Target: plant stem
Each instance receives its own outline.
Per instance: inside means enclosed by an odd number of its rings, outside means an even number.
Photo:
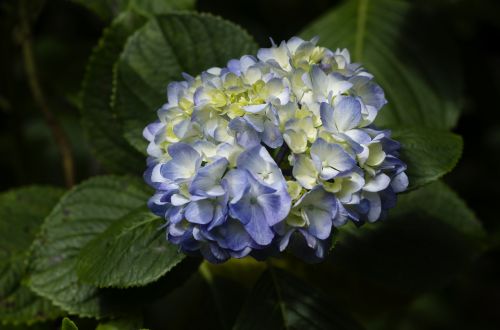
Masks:
[[[74,165],[71,148],[68,137],[61,126],[58,120],[50,110],[48,106],[40,84],[33,52],[33,47],[30,27],[28,15],[26,8],[25,2],[21,0],[20,9],[20,18],[22,34],[22,38],[21,43],[25,68],[31,93],[37,106],[42,113],[46,124],[50,130],[55,141],[59,152],[60,153],[66,186],[70,187],[74,185]]]

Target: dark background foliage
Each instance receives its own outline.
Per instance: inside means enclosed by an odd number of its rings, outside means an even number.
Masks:
[[[407,27],[415,29],[432,28],[439,30],[457,46],[456,53],[446,60],[460,62],[464,83],[460,101],[463,109],[455,132],[463,136],[464,146],[462,158],[454,171],[445,177],[445,181],[456,190],[474,211],[486,229],[492,247],[469,266],[444,284],[411,298],[388,302],[393,296],[377,296],[381,291],[358,293],[354,296],[364,296],[374,305],[369,328],[377,329],[500,329],[500,225],[497,199],[500,195],[500,183],[497,172],[500,166],[500,4],[497,0],[418,0],[419,18],[408,17]],[[58,119],[69,137],[74,158],[77,183],[91,176],[105,172],[93,157],[80,123],[80,89],[88,59],[104,28],[109,22],[76,3],[65,0],[48,0],[30,8],[34,55],[42,88],[46,96],[48,106]],[[28,184],[65,185],[59,153],[50,132],[31,94],[20,43],[23,37],[19,21],[18,1],[4,1],[0,5],[0,191]],[[261,46],[269,46],[269,36],[276,41],[288,39],[331,8],[337,5],[338,1],[316,0],[261,0],[245,1],[223,0],[198,0],[197,10],[219,15],[246,28]],[[204,287],[193,295],[201,308],[208,305]],[[331,279],[332,291],[346,279],[336,273]],[[428,247],[427,254],[446,259],[447,255]],[[431,48],[424,50],[434,57],[441,57],[441,53]],[[409,232],[402,237],[408,240],[419,240]],[[148,313],[161,309],[159,305],[153,307]],[[207,325],[219,322],[207,319]],[[450,73],[450,80],[454,79],[455,73]],[[392,247],[377,247],[388,250]]]

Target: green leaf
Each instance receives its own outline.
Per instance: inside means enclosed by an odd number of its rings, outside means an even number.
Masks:
[[[333,234],[337,236],[336,245],[324,263],[311,266],[306,270],[310,281],[317,284],[329,294],[334,294],[351,310],[357,314],[371,315],[392,309],[410,300],[417,295],[430,290],[439,288],[447,284],[474,261],[485,249],[485,233],[475,216],[461,199],[443,183],[438,181],[406,194],[401,194],[396,208],[389,211],[389,216],[387,220],[371,224],[366,224],[358,228],[352,225],[342,226]]]
[[[123,318],[125,319],[114,320],[98,324],[98,325],[95,330],[134,330],[141,329],[141,328],[143,321],[139,318]]]
[[[145,15],[155,15],[167,13],[176,10],[189,10],[194,9],[196,0],[129,0],[128,8],[136,11]]]
[[[257,262],[249,258],[242,259],[232,259],[223,264],[211,264],[205,260],[199,267],[199,274],[203,276],[210,293],[218,320],[220,322],[223,329],[231,329],[251,289],[262,273],[262,269],[256,269],[251,266],[258,264],[262,268],[266,268],[266,264]],[[248,279],[248,274],[255,277],[254,281]],[[252,260],[247,263],[248,260]]]
[[[227,316],[220,313],[231,313],[233,309],[238,308],[239,301],[235,303],[231,299],[235,289],[234,287],[227,287],[231,298],[226,302],[229,304],[233,303],[230,310],[221,309],[221,306],[213,299],[212,290],[210,286],[199,272],[194,272],[185,276],[186,281],[182,285],[177,287],[166,296],[152,305],[146,313],[147,325],[152,329],[163,329],[167,327],[170,329],[219,329],[223,330],[228,329],[225,325],[222,319]]]
[[[53,319],[59,316],[60,310],[52,305],[48,300],[39,297],[23,284],[23,280],[26,275],[26,261],[29,248],[44,219],[62,196],[63,190],[58,188],[39,186],[33,186],[13,190],[0,194],[0,321],[5,324],[9,323],[14,324],[38,322]]]
[[[110,20],[121,13],[132,9],[144,14],[159,14],[174,10],[192,9],[194,8],[195,0],[70,0],[72,1],[86,7],[104,20]]]
[[[98,16],[103,20],[110,20],[119,13],[128,2],[130,0],[69,0],[83,6],[94,13]]]
[[[61,326],[61,330],[78,330],[78,328],[74,322],[69,319],[70,318],[64,317],[66,318],[63,318]]]
[[[150,195],[150,191],[140,179],[125,177],[106,176],[93,178],[77,186],[65,195],[46,219],[39,234],[31,248],[32,253],[30,266],[31,274],[29,281],[30,288],[40,295],[49,299],[56,305],[69,312],[84,317],[103,317],[115,313],[114,307],[106,304],[106,299],[96,287],[82,283],[78,279],[76,272],[77,257],[82,247],[103,232],[113,223],[131,211],[145,204]]]
[[[124,13],[115,19],[109,28],[107,28],[89,60],[82,89],[82,123],[96,157],[103,166],[111,172],[120,173],[138,173],[144,169],[144,157],[129,145],[122,135],[122,128],[111,108],[111,98],[113,86],[113,67],[124,47],[127,38],[145,22],[144,18],[136,14],[130,13]]]
[[[160,229],[164,222],[144,207],[125,216],[113,224],[105,231],[90,242],[82,249],[77,266],[77,272],[81,280],[99,287],[120,287],[141,286],[157,280],[169,271],[185,258],[184,254],[180,253],[178,247],[170,244],[166,241],[165,231]],[[131,271],[131,265],[133,265],[133,271]]]
[[[141,152],[145,152],[147,144],[142,135],[142,131],[147,124],[156,120],[156,110],[166,102],[166,86],[173,81],[183,80],[181,73],[185,72],[192,75],[196,75],[213,66],[224,66],[229,59],[240,57],[244,54],[250,54],[255,53],[257,46],[251,37],[239,27],[222,19],[205,14],[195,14],[178,13],[158,16],[152,19],[129,39],[118,63],[116,83],[115,108],[119,118],[123,121],[125,136],[129,142]]]
[[[402,144],[400,154],[400,158],[407,164],[408,168],[406,172],[409,178],[410,190],[436,180],[452,170],[456,165],[462,153],[463,142],[460,136],[447,132],[434,129],[414,128],[405,128],[393,130],[393,138]]]
[[[239,316],[234,327],[235,330],[252,329],[332,329],[345,330],[362,328],[356,321],[338,309],[332,298],[324,295],[304,282],[283,271],[271,269],[263,274],[255,286]]]
[[[400,196],[397,207],[391,213],[391,217],[401,217],[411,212],[419,211],[448,225],[458,232],[472,240],[475,240],[482,244],[481,240],[485,238],[486,234],[481,223],[477,218],[474,213],[458,195],[458,194],[441,181],[437,181],[433,183],[409,193]]]
[[[457,52],[454,42],[448,35],[440,19],[427,17],[415,9],[409,0],[351,0],[344,2],[307,27],[301,34],[305,39],[320,35],[320,45],[333,49],[346,48],[350,50],[354,61],[360,62],[375,76],[375,80],[383,87],[389,102],[382,110],[376,120],[376,125],[388,127],[395,125],[417,125],[445,129],[452,128],[457,122],[460,110],[462,83],[460,65],[455,56]]]

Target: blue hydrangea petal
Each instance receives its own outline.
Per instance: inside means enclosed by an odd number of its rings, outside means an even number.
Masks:
[[[246,121],[241,117],[237,117],[231,120],[229,124],[229,128],[236,132],[236,139],[239,144],[244,147],[249,148],[260,145],[260,138],[258,132],[249,125],[247,121]]]
[[[276,189],[282,189],[286,187],[286,183],[281,171],[267,150],[261,146],[257,146],[246,150],[240,154],[237,160],[237,164],[238,168],[247,170],[254,177],[263,183],[268,185]]]
[[[201,158],[199,153],[194,148],[187,144],[183,143],[177,143],[172,145],[168,149],[169,153],[172,159],[164,164],[161,169],[161,175],[168,179],[176,182],[188,179],[192,177],[201,164]]]
[[[223,226],[216,229],[216,236],[219,236],[218,241],[221,247],[235,251],[240,251],[244,250],[252,245],[252,239],[245,229],[243,225],[238,221],[230,218],[226,226]]]
[[[198,170],[191,183],[189,188],[189,192],[194,195],[209,197],[223,196],[226,193],[224,189],[221,184],[221,180],[229,164],[228,160],[224,158],[221,158],[205,166]]]
[[[320,138],[315,141],[311,147],[311,156],[319,173],[321,178],[325,180],[329,180],[342,173],[352,170],[356,163],[354,159],[340,146],[337,144],[329,143]]]
[[[361,114],[361,103],[354,97],[340,96],[334,106],[333,118],[338,131],[343,132],[347,131],[354,128],[358,126],[362,119]]]
[[[397,174],[392,180],[390,185],[394,192],[398,193],[402,192],[406,190],[409,184],[409,181],[407,176],[405,172],[400,172],[402,173]]]
[[[244,170],[235,169],[228,172],[224,177],[222,181],[222,185],[226,190],[231,201],[231,203],[235,203],[241,199],[250,189],[250,185],[248,181],[248,172]]]
[[[270,120],[266,120],[264,123],[264,129],[262,133],[262,142],[264,143],[271,148],[274,149],[281,147],[284,141],[283,138],[281,131],[280,131],[278,126],[274,125]]]
[[[289,195],[286,190],[282,190],[275,193],[266,195],[262,195],[258,197],[258,202],[262,209],[264,213],[268,223],[271,226],[282,221],[288,214],[291,206],[291,199]]]
[[[390,185],[391,179],[386,174],[382,173],[380,173],[375,177],[371,179],[366,181],[365,185],[363,188],[363,190],[371,192],[376,192],[381,191],[385,189]]]
[[[189,222],[199,224],[206,224],[213,220],[214,214],[214,206],[212,200],[203,199],[205,200],[194,201],[189,203],[185,209],[185,217]]]
[[[244,225],[246,230],[256,243],[262,245],[267,245],[271,243],[274,237],[274,233],[269,226],[264,213],[261,207],[255,206],[251,208],[251,214],[250,221]]]

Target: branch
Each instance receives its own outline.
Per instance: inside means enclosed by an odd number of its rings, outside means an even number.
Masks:
[[[20,8],[20,17],[22,36],[21,44],[22,48],[25,69],[32,95],[37,106],[42,113],[46,124],[50,130],[55,141],[61,157],[63,171],[66,185],[70,187],[74,185],[74,165],[71,148],[68,137],[62,128],[58,120],[50,110],[47,104],[46,99],[41,88],[37,72],[33,51],[32,41],[28,15],[26,8],[25,1],[21,1]]]

